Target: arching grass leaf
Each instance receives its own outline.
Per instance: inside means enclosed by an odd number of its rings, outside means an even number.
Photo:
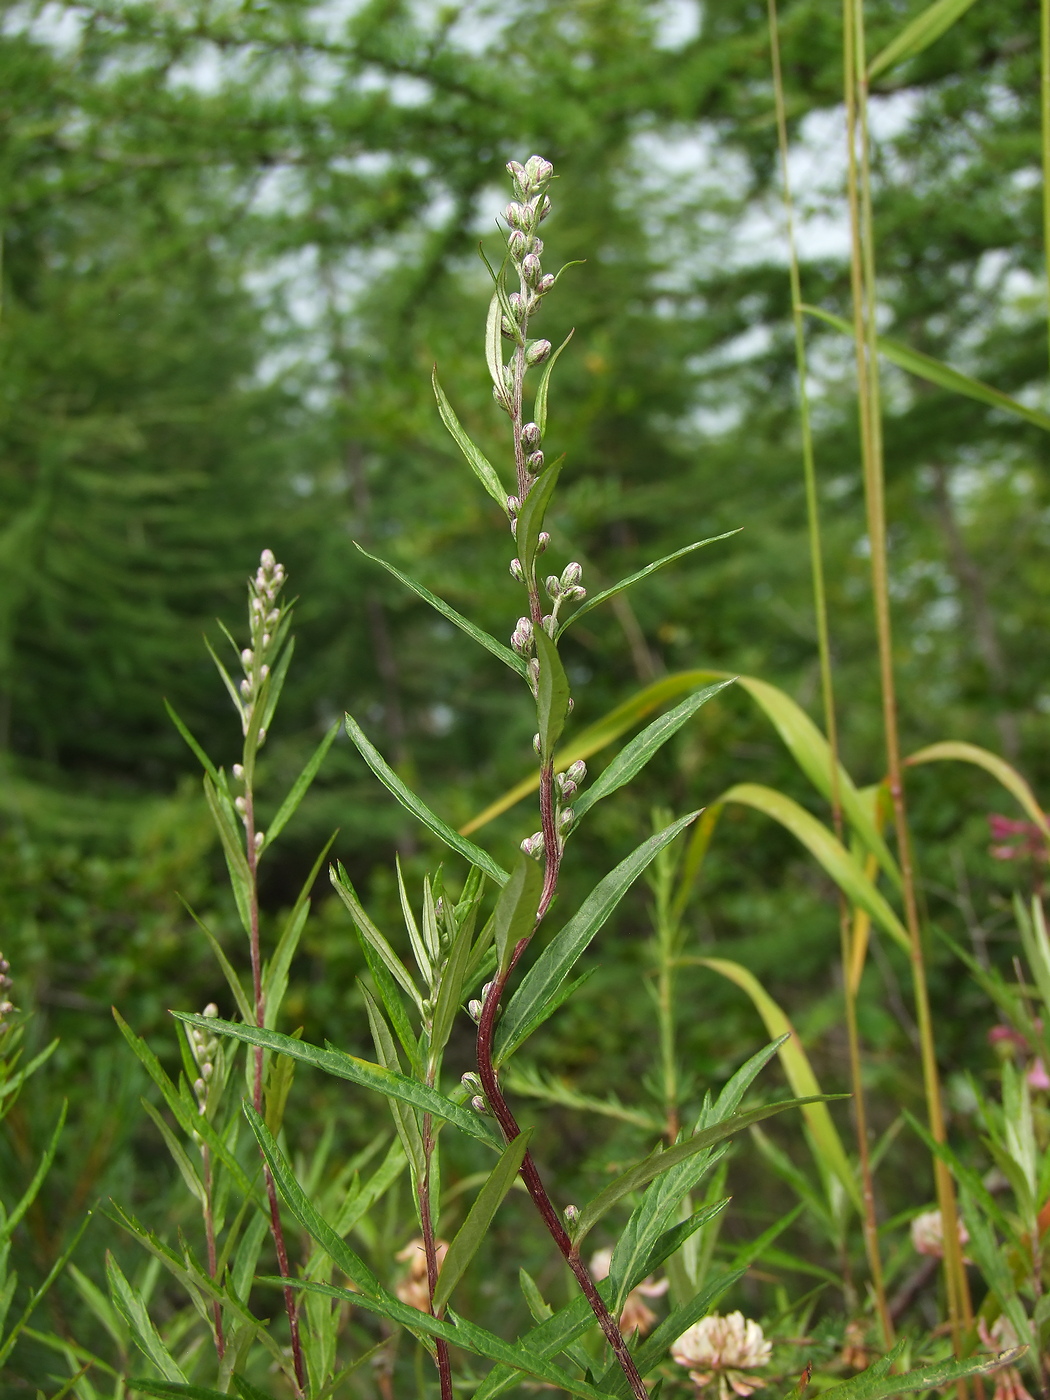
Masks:
[[[905,765],[911,767],[935,761],[952,760],[970,763],[987,771],[1014,797],[1024,811],[1050,841],[1050,825],[1030,786],[1017,770],[1004,759],[977,745],[962,741],[943,741],[923,748],[905,759]]]
[[[910,21],[893,40],[872,59],[868,66],[867,76],[870,81],[892,68],[919,54],[939,37],[974,4],[976,0],[936,0]]]

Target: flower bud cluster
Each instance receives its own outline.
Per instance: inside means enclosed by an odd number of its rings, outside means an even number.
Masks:
[[[278,600],[286,578],[286,571],[269,549],[263,549],[255,578],[249,581],[249,621],[252,644],[241,651],[240,658],[244,674],[239,686],[243,732],[247,736],[255,719],[255,710],[270,675],[274,655],[280,644],[279,629],[286,612]],[[258,730],[258,746],[265,741],[265,729]]]
[[[546,590],[553,604],[552,612],[544,617],[543,624],[546,631],[553,638],[557,629],[559,609],[565,601],[579,601],[586,597],[586,590],[580,583],[582,576],[582,566],[574,561],[567,565],[560,576],[554,575],[548,576],[545,583]]]
[[[543,363],[551,355],[551,343],[543,339],[529,341],[527,337],[528,321],[538,308],[541,300],[554,285],[554,276],[543,272],[541,258],[544,244],[536,232],[551,211],[551,204],[546,192],[553,175],[553,165],[535,154],[523,165],[515,161],[508,162],[507,168],[512,177],[515,198],[507,205],[504,214],[508,229],[508,251],[519,276],[519,290],[507,296],[501,327],[503,335],[514,342],[523,354],[525,369]],[[513,365],[507,365],[503,371],[504,386],[494,385],[494,398],[506,411],[512,412],[516,395],[516,373]]]
[[[191,1027],[188,1032],[190,1049],[198,1070],[198,1076],[194,1082],[193,1087],[197,1101],[199,1114],[203,1116],[209,1107],[209,1096],[216,1077],[216,1064],[219,1056],[221,1043],[219,1038],[201,1028]],[[209,1003],[202,1012],[204,1018],[213,1019],[218,1017],[218,1007],[213,1003]]]
[[[564,849],[564,842],[575,822],[575,814],[571,805],[572,800],[586,776],[586,766],[582,760],[577,760],[563,772],[555,775],[555,821],[561,848]]]

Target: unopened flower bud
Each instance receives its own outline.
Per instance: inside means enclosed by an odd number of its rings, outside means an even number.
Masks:
[[[535,753],[540,757],[542,754],[542,743],[540,734],[537,732],[533,737],[532,745]]]
[[[265,834],[262,830],[255,832],[254,843],[256,851],[260,850],[264,842]]]
[[[475,1095],[471,1100],[471,1106],[478,1114],[488,1114],[488,1106],[486,1100],[480,1095]]]
[[[244,775],[244,767],[240,764],[234,764],[232,768],[232,774],[235,780],[239,781],[243,779]]]
[[[538,475],[543,470],[545,463],[544,453],[541,451],[536,451],[529,455],[526,462],[527,469],[534,475]]]
[[[552,289],[555,284],[556,278],[554,274],[547,273],[543,276],[536,285],[535,291],[537,295],[541,297],[545,295]]]
[[[512,515],[517,515],[520,510],[520,499],[516,496],[510,495],[507,499],[507,510]]]
[[[508,204],[505,210],[505,220],[512,229],[529,229],[531,222],[532,211],[525,208],[522,204],[515,201]]]
[[[267,731],[265,727],[261,727],[258,732],[258,743],[260,746],[265,742],[267,735]]]
[[[575,760],[565,771],[565,776],[578,784],[582,783],[586,777],[586,763],[582,760]]]
[[[540,664],[537,658],[533,658],[528,662],[527,671],[527,679],[534,696],[537,692],[540,670]]]
[[[568,589],[577,585],[582,577],[582,567],[580,563],[573,561],[568,564],[562,572],[560,581],[563,589]]]
[[[538,222],[541,222],[547,218],[551,211],[552,206],[549,197],[544,196],[538,207]]]
[[[542,363],[549,357],[552,348],[550,340],[541,339],[534,342],[527,347],[525,357],[527,365],[532,366]]]
[[[238,812],[245,813],[247,809],[247,803],[244,796],[239,796],[235,798],[234,805]]]
[[[269,646],[271,641],[271,637],[269,633],[264,633],[261,640],[262,647],[265,649]]]
[[[519,558],[513,558],[510,563],[510,573],[513,578],[520,582],[524,582],[524,572]]]
[[[524,299],[519,292],[511,292],[508,297],[508,303],[516,320],[523,320],[527,312],[527,305]]]
[[[274,625],[279,619],[280,614],[278,609],[273,609],[268,615],[266,620],[268,625]]]
[[[533,625],[531,619],[524,617],[520,617],[510,639],[513,648],[520,655],[524,655],[532,649],[533,643]]]
[[[528,241],[526,235],[519,230],[515,229],[511,233],[508,239],[508,249],[514,261],[520,263],[527,252]]]
[[[272,570],[275,565],[275,557],[272,551],[267,548],[262,551],[260,558],[260,564],[263,569]]]
[[[211,1019],[218,1017],[219,1013],[217,1005],[213,1002],[207,1004],[202,1013],[203,1017]]]
[[[576,784],[569,779],[563,774],[557,774],[556,781],[559,795],[564,799],[568,800],[572,798],[578,789]]]
[[[579,1220],[579,1211],[576,1206],[571,1204],[564,1207],[563,1216],[567,1226],[571,1229],[575,1228]]]
[[[246,648],[240,653],[240,658],[242,662],[246,667],[251,665],[254,658],[253,653],[250,649]]]
[[[543,552],[549,544],[550,540],[549,532],[541,531],[538,537],[537,548],[537,552]]]
[[[251,685],[248,679],[246,678],[240,682],[240,693],[245,700],[251,697]]]
[[[476,1024],[480,1022],[483,1009],[483,1004],[481,1000],[473,999],[468,1002],[468,1013]]]
[[[556,575],[547,576],[545,583],[546,590],[553,601],[561,595],[561,586],[559,577]]]
[[[461,1083],[473,1094],[480,1093],[482,1088],[481,1080],[477,1074],[473,1072],[466,1072],[461,1077]]]
[[[526,179],[535,192],[539,192],[548,184],[553,175],[554,168],[551,162],[537,155],[533,155],[525,162],[524,173]]]
[[[523,427],[521,431],[521,441],[524,448],[529,449],[537,447],[541,440],[541,431],[539,425],[535,422],[528,422]]]
[[[267,679],[270,673],[270,668],[267,664],[263,664],[260,669],[260,676],[263,680]]]
[[[526,175],[525,168],[517,161],[511,160],[506,163],[506,168],[508,172],[517,183],[522,184],[526,181]]]
[[[542,269],[540,259],[535,253],[527,253],[521,262],[521,272],[526,283],[531,286],[535,286],[542,275]]]
[[[575,700],[570,696],[567,701],[566,706],[566,714],[571,715],[575,707]]]
[[[542,857],[545,847],[544,838],[542,832],[538,832],[523,840],[520,845],[520,849],[528,856],[534,859],[538,859]]]
[[[553,614],[547,614],[542,619],[542,625],[545,631],[553,640],[556,632],[557,622]]]
[[[559,829],[565,831],[572,826],[575,819],[574,813],[571,808],[566,808],[559,814]]]

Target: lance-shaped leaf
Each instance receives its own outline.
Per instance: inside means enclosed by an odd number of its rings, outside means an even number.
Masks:
[[[609,587],[590,597],[568,617],[561,623],[556,633],[558,637],[573,623],[589,611],[667,565],[705,546],[731,537],[741,531],[736,529],[713,537],[687,545],[653,562]]]
[[[551,354],[543,368],[537,387],[535,399],[534,417],[539,427],[541,436],[545,433],[546,428],[548,392],[551,375],[557,360],[574,335],[574,328],[568,334],[559,347]]]
[[[496,1047],[496,1061],[501,1064],[520,1045],[531,1028],[540,1023],[543,1011],[557,996],[569,972],[611,915],[629,888],[662,849],[693,821],[698,813],[694,812],[681,818],[647,840],[626,858],[595,887],[576,914],[543,951],[511,999],[500,1022]]]
[[[888,1374],[889,1367],[879,1368],[878,1363],[859,1375],[822,1391],[821,1400],[886,1400],[890,1397],[919,1391],[938,1390],[966,1377],[989,1375],[1002,1368],[1016,1364],[1027,1348],[1019,1347],[992,1357],[986,1355],[936,1363],[901,1375]]]
[[[535,630],[535,643],[539,669],[537,688],[537,720],[540,739],[540,760],[545,763],[550,759],[563,730],[568,711],[569,684],[556,647],[542,627]]]
[[[254,1012],[238,976],[215,935],[186,901],[179,896],[184,908],[204,934],[233,994],[234,1000],[243,1019],[250,1021],[254,1019]]]
[[[229,1400],[229,1394],[206,1387],[187,1383],[183,1384],[135,1378],[131,1378],[126,1382],[131,1391],[158,1398],[158,1400]]]
[[[422,998],[406,967],[396,954],[388,941],[374,924],[361,904],[347,873],[340,861],[329,872],[332,885],[350,913],[363,943],[369,944],[382,960],[393,977],[414,1002],[418,1010],[422,1012]]]
[[[786,1014],[749,970],[730,960],[698,957],[697,963],[719,973],[746,992],[762,1018],[768,1033],[778,1040],[778,1055],[792,1091],[798,1096],[814,1100],[802,1112],[811,1136],[815,1152],[826,1170],[837,1178],[859,1212],[863,1207],[860,1186],[827,1108],[819,1099],[821,1089],[797,1033]]]
[[[712,806],[735,802],[748,806],[778,821],[808,849],[852,903],[866,910],[874,922],[906,950],[911,950],[907,932],[889,904],[865,873],[861,865],[826,826],[790,798],[771,788],[751,783],[736,785],[721,796]]]
[[[976,0],[934,0],[931,4],[905,26],[897,36],[870,61],[867,74],[869,81],[905,61],[916,56],[936,40],[974,4]]]
[[[443,842],[481,870],[502,887],[508,875],[485,851],[459,834],[432,811],[417,795],[410,791],[371,743],[352,716],[348,714],[344,718],[347,732],[370,768],[397,800]]]
[[[355,541],[356,548],[367,558],[382,567],[454,625],[510,668],[523,677],[526,673],[526,663],[519,655],[465,617],[419,582],[380,557],[371,553]]]
[[[231,1023],[215,1018],[205,1018],[188,1013],[172,1012],[177,1018],[189,1024],[278,1052],[340,1078],[345,1079],[450,1122],[486,1145],[500,1149],[499,1143],[477,1114],[452,1101],[436,1090],[380,1065],[357,1058],[330,1046],[323,1049],[271,1030]]]
[[[265,1023],[270,1029],[274,1026],[286,992],[291,963],[297,949],[310,909],[309,893],[335,838],[334,832],[316,858],[283,929],[272,958],[264,970],[263,990],[266,1007]],[[256,1018],[250,1014],[245,1020],[251,1021]]]
[[[610,1307],[615,1316],[621,1311],[632,1286],[630,1279],[645,1278],[701,1228],[722,1213],[728,1205],[730,1198],[726,1197],[697,1210],[684,1221],[664,1229],[654,1228],[656,1221],[654,1213],[645,1213],[646,1201],[633,1213],[626,1230],[616,1245],[610,1267],[610,1274],[615,1290]],[[659,1180],[650,1184],[646,1198],[661,1184]],[[674,1206],[679,1204],[684,1193],[675,1195]]]
[[[150,1317],[145,1303],[123,1274],[112,1255],[107,1251],[105,1263],[107,1278],[114,1304],[130,1328],[133,1337],[140,1350],[157,1368],[165,1379],[176,1382],[185,1382],[186,1378],[181,1368],[163,1342]]]
[[[0,1242],[9,1240],[14,1230],[36,1198],[53,1163],[68,1111],[68,1101],[64,1100],[53,1132],[32,1179],[19,1201],[13,1206],[0,1227]]]
[[[467,435],[439,383],[435,369],[431,378],[442,421],[462,452],[464,457],[485,489],[501,508],[506,512],[508,496],[495,470],[484,455]]]
[[[935,359],[890,338],[879,335],[877,342],[878,351],[888,360],[904,370],[941,388],[1011,414],[1045,430],[1050,430],[1050,416],[1035,409],[1030,408],[1010,396]],[[803,310],[852,337],[854,333],[852,324],[839,317],[811,306],[803,306]]]
[[[169,716],[179,733],[213,781],[219,783],[218,771],[203,749],[168,701],[164,699],[165,708]]]
[[[418,1118],[414,1109],[397,1096],[390,1095],[388,1101],[399,1137],[402,1143],[416,1182],[421,1180],[425,1171],[426,1157]],[[393,1037],[380,1009],[363,985],[361,989],[378,1057],[383,1068],[391,1072],[400,1074],[400,1066]]]
[[[522,564],[526,579],[532,578],[534,565],[546,510],[553,495],[562,467],[562,460],[560,459],[550,465],[533,485],[522,503],[517,517],[516,538],[518,557]]]
[[[471,949],[479,899],[475,899],[459,920],[459,925],[442,967],[434,1007],[430,1039],[432,1053],[441,1053],[451,1033],[455,1018],[461,1004],[471,958]],[[504,892],[514,880],[513,871]]]
[[[515,948],[520,940],[529,936],[533,930],[543,885],[543,873],[541,864],[520,852],[509,878],[500,894],[494,913],[494,931],[499,973],[504,972],[509,965]]]
[[[387,968],[367,940],[361,939],[361,945],[363,954],[370,973],[392,1027],[409,1060],[414,1077],[421,1079],[425,1076],[425,1068],[419,1045],[396,985]]]
[[[701,689],[651,723],[623,748],[592,784],[573,799],[572,808],[577,821],[596,803],[628,783],[666,742],[710,699],[733,682],[729,679]]]
[[[486,1235],[495,1213],[515,1181],[533,1132],[530,1128],[519,1134],[508,1144],[476,1198],[463,1224],[450,1244],[441,1267],[433,1299],[433,1310],[439,1314],[443,1311],[454,1289]]]
[[[297,810],[314,779],[338,732],[339,726],[338,720],[329,729],[300,773],[266,830],[262,847],[264,851],[277,837]]]
[[[207,773],[203,780],[207,802],[220,837],[239,915],[245,931],[251,932],[251,895],[252,883],[246,855],[241,843],[241,837],[232,817],[232,809],[223,790],[222,782],[215,783]]]
[[[503,372],[502,347],[502,322],[503,312],[498,287],[490,302],[486,322],[485,343],[486,359],[498,400],[502,406],[508,406],[509,402]]]
[[[754,1123],[789,1109],[800,1108],[815,1101],[807,1098],[786,1100],[738,1113],[726,1120],[700,1130],[687,1140],[665,1149],[658,1149],[622,1173],[581,1210],[573,1235],[574,1245],[578,1244],[609,1209],[626,1196],[695,1154],[729,1138]],[[849,1095],[825,1096],[843,1098]]]

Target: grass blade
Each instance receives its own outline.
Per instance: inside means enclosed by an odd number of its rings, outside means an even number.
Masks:
[[[482,849],[463,837],[440,818],[415,794],[406,786],[386,762],[352,717],[348,713],[345,717],[346,730],[370,768],[396,799],[443,842],[485,873],[502,887],[508,877],[506,872]]]
[[[382,567],[464,633],[521,676],[526,676],[526,663],[519,655],[465,617],[423,585],[380,557],[372,554],[355,541],[355,546],[362,555]]]
[[[952,760],[967,762],[984,769],[999,781],[1004,788],[1009,791],[1029,817],[1050,841],[1050,825],[1028,783],[1008,762],[980,746],[962,741],[943,741],[923,748],[905,759],[905,765],[910,767],[933,761]]]
[[[970,1376],[989,1375],[1002,1368],[1015,1364],[1027,1348],[1021,1347],[1000,1353],[997,1357],[980,1356],[941,1362],[900,1375],[876,1374],[874,1367],[851,1379],[832,1386],[821,1392],[821,1400],[884,1400],[902,1394],[928,1390],[936,1390]]]
[[[901,63],[917,55],[934,42],[974,4],[976,0],[935,0],[906,26],[868,65],[867,74],[869,81]]]

